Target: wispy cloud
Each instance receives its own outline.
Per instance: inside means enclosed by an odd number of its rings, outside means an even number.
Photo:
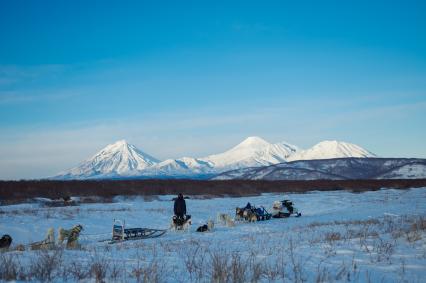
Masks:
[[[73,90],[57,90],[59,91],[52,90],[47,91],[0,91],[0,105],[17,104],[28,103],[40,101],[52,101],[61,100],[80,95],[80,92]]]
[[[68,68],[66,65],[54,64],[48,64],[44,65],[27,66],[15,65],[0,65],[0,87],[9,86],[15,84],[21,84],[30,82],[39,79],[48,78],[53,77],[64,72]]]
[[[0,104],[13,104],[30,103],[36,101],[44,100],[49,101],[59,99],[67,98],[75,94],[71,91],[63,90],[58,90],[51,87],[52,82],[64,75],[64,73],[71,67],[64,65],[42,65],[30,66],[8,65],[0,65]]]

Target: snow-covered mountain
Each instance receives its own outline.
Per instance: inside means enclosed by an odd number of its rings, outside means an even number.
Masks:
[[[54,179],[82,179],[105,178],[136,177],[192,177],[212,175],[231,170],[253,167],[260,167],[283,163],[290,161],[299,160],[351,157],[374,157],[372,153],[354,144],[334,141],[324,141],[307,150],[300,151],[296,146],[283,142],[272,144],[259,137],[249,137],[229,150],[221,153],[199,158],[186,157],[175,159],[168,159],[161,162],[150,155],[139,150],[134,146],[129,144],[124,140],[109,145],[76,167],[58,174]]]
[[[298,152],[287,158],[287,161],[304,160],[327,159],[337,158],[360,157],[376,157],[376,155],[364,149],[357,145],[345,142],[337,141],[322,141],[309,149]]]
[[[92,157],[86,160],[76,167],[61,173],[54,177],[56,179],[87,179],[94,178],[123,177],[139,175],[141,171],[158,163],[159,160],[139,150],[135,146],[128,144],[125,140],[121,140],[107,146],[101,150]]]
[[[216,172],[212,164],[206,161],[194,158],[188,157],[185,157],[177,159],[168,159],[148,168],[142,172],[142,175],[147,176],[168,176],[173,177],[210,174]]]
[[[144,177],[188,177],[200,175],[216,174],[228,170],[249,167],[263,166],[285,162],[290,156],[298,151],[298,147],[283,142],[274,144],[268,142],[259,137],[249,137],[242,142],[231,149],[223,153],[212,155],[202,158],[185,157],[176,159],[168,159],[161,162],[155,158],[139,150],[134,146],[129,144],[123,140],[107,146],[91,158],[83,162],[76,167],[61,173],[54,177],[56,179],[80,179],[139,176]]]
[[[209,163],[212,164],[216,171],[224,171],[238,168],[262,166],[285,162],[290,156],[298,151],[298,147],[284,142],[272,144],[259,137],[249,137],[231,149],[223,153],[208,156],[200,159]]]
[[[185,176],[189,177],[195,175],[216,174],[220,172],[240,168],[262,166],[285,162],[287,158],[297,151],[298,147],[282,142],[283,143],[272,144],[259,137],[248,137],[242,142],[226,152],[201,158],[195,158],[187,157],[176,159],[169,159],[159,163],[143,171],[141,175],[148,176]]]

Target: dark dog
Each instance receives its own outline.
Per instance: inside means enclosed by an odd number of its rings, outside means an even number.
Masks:
[[[12,240],[11,236],[10,236],[6,234],[5,236],[4,234],[0,240],[0,249],[6,248],[5,249],[9,248],[12,242]]]
[[[171,229],[176,230],[182,230],[187,231],[192,223],[191,216],[192,215],[185,215],[184,218],[180,218],[175,215],[176,216],[173,216],[171,224]]]
[[[211,220],[210,220],[206,223],[208,224],[203,225],[198,227],[196,231],[199,232],[205,232],[209,231],[212,232],[214,228],[214,222]]]
[[[207,225],[205,225],[207,224],[203,225],[199,227],[198,227],[196,231],[199,232],[205,232],[209,230]]]

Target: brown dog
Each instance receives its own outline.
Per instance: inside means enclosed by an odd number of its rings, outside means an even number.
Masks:
[[[244,209],[238,207],[236,208],[235,221],[240,221],[244,220]]]
[[[244,210],[243,214],[243,218],[248,221],[251,222],[255,222],[257,221],[257,217],[255,213],[251,210],[249,209],[245,209],[247,210]]]

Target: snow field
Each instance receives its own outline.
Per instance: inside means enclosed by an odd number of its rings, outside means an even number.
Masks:
[[[169,227],[173,208],[172,196],[162,196],[149,200],[138,198],[129,199],[118,197],[114,203],[83,204],[72,207],[45,207],[39,203],[25,204],[0,207],[0,233],[12,235],[14,246],[43,239],[48,228],[69,228],[76,224],[82,224],[84,228],[80,241],[81,249],[75,250],[58,249],[53,251],[14,251],[0,254],[0,280],[11,279],[68,282],[103,280],[115,282],[288,282],[423,282],[426,275],[426,188],[405,190],[382,190],[356,194],[344,191],[316,192],[301,194],[265,194],[260,196],[235,198],[187,199],[188,212],[192,215],[193,223],[190,231],[168,232],[160,238],[126,242],[113,245],[97,241],[109,237],[113,218],[126,220],[126,226],[165,229]],[[247,202],[270,209],[274,200],[291,199],[302,214],[300,218],[277,219],[254,223],[236,223],[235,228],[216,224],[214,232],[196,233],[196,228],[211,219],[216,220],[217,213],[227,213],[233,216],[237,206],[244,206]]]

